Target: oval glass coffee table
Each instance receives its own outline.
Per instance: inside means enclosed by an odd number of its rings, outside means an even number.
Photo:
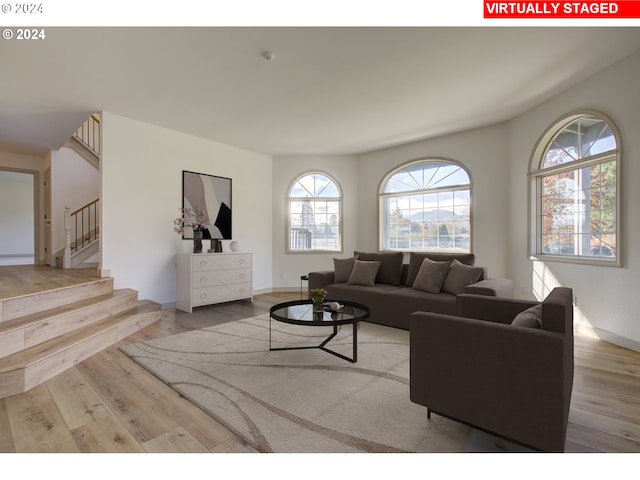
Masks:
[[[357,362],[357,336],[358,322],[368,319],[370,312],[369,308],[357,303],[346,301],[337,302],[344,306],[339,312],[333,312],[327,307],[321,312],[313,312],[311,299],[285,302],[275,305],[270,309],[269,326],[269,351],[275,351],[284,350],[319,349],[353,363]],[[280,322],[297,325],[316,326],[329,326],[333,327],[330,335],[318,345],[308,346],[282,347],[274,348],[271,341],[271,323],[272,319]],[[353,354],[351,358],[325,347],[338,334],[338,326],[352,324],[353,336]]]

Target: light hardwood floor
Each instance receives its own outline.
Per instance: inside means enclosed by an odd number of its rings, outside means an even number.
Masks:
[[[161,320],[57,376],[26,393],[0,400],[0,452],[255,452],[252,448],[219,423],[127,357],[117,349],[120,344],[160,337],[266,313],[274,303],[300,298],[300,292],[257,295],[253,302],[243,301],[198,308],[192,315],[165,309]],[[575,349],[575,377],[566,447],[566,452],[640,452],[640,354],[586,336],[576,336]]]

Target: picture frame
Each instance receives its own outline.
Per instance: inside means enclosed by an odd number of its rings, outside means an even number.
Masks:
[[[183,170],[182,175],[183,202],[182,209],[189,208],[193,211],[204,211],[209,219],[210,223],[203,231],[203,239],[232,240],[232,182],[231,178]],[[182,239],[194,239],[193,231],[191,227],[185,226]]]

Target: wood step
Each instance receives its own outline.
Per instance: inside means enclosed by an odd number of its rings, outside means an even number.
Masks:
[[[0,360],[0,399],[27,391],[78,363],[160,319],[161,315],[160,306],[156,303],[147,300],[139,302],[135,309],[109,317],[16,353]]]
[[[122,289],[100,296],[88,298],[65,305],[0,323],[0,358],[2,358],[69,332],[73,330],[132,309],[138,305],[138,291],[130,289]]]
[[[58,307],[74,302],[107,294],[113,292],[113,278],[108,277],[76,285],[59,288],[0,300],[0,322],[3,322],[26,316]]]

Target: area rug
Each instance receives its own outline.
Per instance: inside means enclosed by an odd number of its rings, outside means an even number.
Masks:
[[[269,351],[269,316],[264,315],[121,347],[122,351],[261,452],[334,452],[461,452],[471,431],[468,427],[436,415],[428,420],[426,408],[411,402],[409,396],[409,332],[364,322],[358,326],[358,363],[351,363],[318,349]],[[272,321],[271,341],[274,347],[317,345],[331,332],[331,327],[295,326]],[[352,326],[344,326],[327,346],[350,357],[352,352]]]

